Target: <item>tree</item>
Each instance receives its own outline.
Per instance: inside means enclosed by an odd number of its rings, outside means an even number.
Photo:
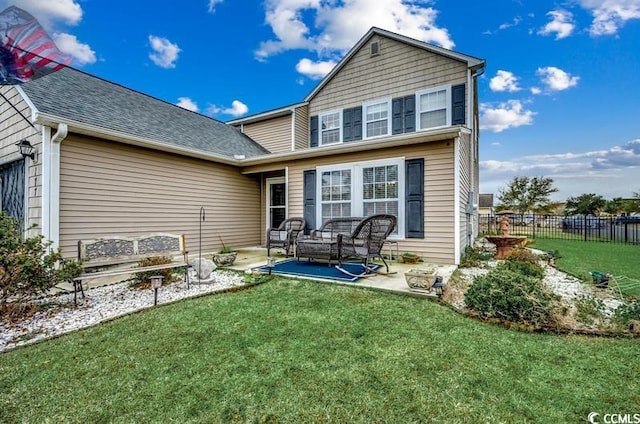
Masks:
[[[505,189],[501,189],[498,198],[501,204],[501,209],[512,209],[516,212],[522,215],[528,212],[545,213],[552,209],[552,204],[549,198],[551,194],[559,190],[553,186],[553,182],[552,178],[538,177],[519,176],[513,178],[509,183]]]
[[[624,210],[626,201],[622,197],[617,197],[607,201],[606,202],[603,209],[606,213],[614,215],[618,214]]]
[[[568,215],[578,214],[589,215],[597,214],[599,212],[605,207],[606,201],[602,196],[591,193],[587,194],[582,194],[576,197],[570,197],[567,201],[565,210]]]

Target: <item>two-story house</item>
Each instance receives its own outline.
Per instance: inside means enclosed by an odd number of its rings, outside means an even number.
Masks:
[[[341,216],[365,216],[377,213],[391,213],[399,218],[393,237],[402,251],[412,251],[435,263],[458,263],[464,249],[474,238],[478,183],[478,119],[477,78],[485,67],[485,61],[373,27],[302,102],[235,120],[225,124],[70,68],[20,86],[1,89],[11,104],[1,105],[0,158],[4,181],[24,179],[23,206],[16,209],[26,224],[37,223],[41,233],[61,247],[65,256],[74,257],[76,240],[109,234],[134,235],[151,232],[186,233],[191,249],[198,238],[198,227],[203,224],[202,246],[207,252],[218,248],[221,242],[238,247],[264,244],[265,229],[288,216],[304,216],[310,228],[316,228],[326,219]],[[25,137],[39,150],[34,159],[21,159],[13,145]],[[35,132],[15,111],[27,117],[40,133]],[[15,192],[10,203],[17,205]],[[206,210],[204,222],[199,210]]]

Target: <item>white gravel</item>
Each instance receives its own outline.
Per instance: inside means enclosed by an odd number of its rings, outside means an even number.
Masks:
[[[17,324],[1,323],[0,328],[0,352],[72,331],[91,326],[110,319],[154,306],[154,293],[152,289],[143,290],[130,288],[128,282],[121,283],[85,290],[85,300],[79,295],[79,305],[73,308],[73,293],[60,294],[39,299],[44,304],[52,306]],[[186,298],[214,292],[245,284],[243,276],[239,273],[218,270],[213,273],[213,282],[198,284],[192,282],[189,287],[183,282],[166,285],[158,289],[158,304],[165,304]]]

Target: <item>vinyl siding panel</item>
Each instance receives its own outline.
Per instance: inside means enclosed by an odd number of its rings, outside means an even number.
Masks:
[[[454,241],[457,236],[454,232],[454,205],[456,200],[454,196],[454,154],[452,141],[444,141],[356,153],[336,154],[329,157],[315,158],[283,163],[282,166],[288,166],[289,182],[288,188],[289,216],[303,216],[303,172],[321,166],[400,157],[407,159],[425,158],[424,193],[425,239],[405,239],[399,241],[399,251],[413,251],[421,255],[425,261],[436,263],[455,263]],[[261,172],[261,166],[245,168],[244,172]]]
[[[216,251],[221,247],[220,236],[226,245],[234,247],[256,246],[260,240],[260,210],[255,205],[260,196],[259,180],[241,175],[237,168],[76,135],[71,135],[61,144],[60,207],[60,246],[64,257],[75,257],[77,253],[77,241],[108,235],[134,236],[152,232],[165,232],[186,235],[188,249],[192,255],[197,254],[199,245],[200,207],[205,207],[205,220],[202,224],[202,252]]]
[[[369,42],[363,46],[309,103],[310,115],[314,115],[320,112],[356,106],[366,101],[389,97],[408,95],[425,88],[448,84],[452,85],[466,83],[467,73],[466,64],[390,39],[376,35],[371,41],[380,41],[380,56],[369,57]]]
[[[291,151],[292,131],[292,116],[289,115],[243,125],[243,132],[255,141],[273,153],[278,153]]]
[[[459,167],[460,173],[459,182],[460,186],[459,195],[460,212],[458,217],[460,224],[460,230],[459,237],[461,249],[461,253],[464,253],[465,247],[473,244],[473,214],[468,214],[468,207],[473,205],[473,200],[469,196],[472,191],[471,183],[472,163],[470,159],[471,147],[471,140],[469,135],[464,134],[459,140]]]
[[[25,214],[28,218],[27,227],[34,225],[41,226],[42,204],[41,194],[42,190],[42,158],[41,154],[42,148],[41,136],[36,131],[25,119],[31,119],[31,109],[14,86],[1,86],[0,90],[7,99],[0,102],[0,165],[22,159],[15,144],[19,141],[26,138],[36,149],[36,161],[28,160],[29,168],[26,172],[28,176],[28,185],[27,190],[28,194]],[[28,235],[32,236],[39,233],[39,229],[32,229]],[[36,126],[38,130],[42,130],[40,126]],[[16,109],[23,115],[19,114]]]
[[[295,150],[298,150],[306,148],[309,146],[309,112],[308,105],[304,105],[295,109]]]

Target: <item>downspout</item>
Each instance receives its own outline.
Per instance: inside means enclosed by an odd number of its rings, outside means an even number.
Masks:
[[[467,210],[471,213],[468,217],[469,224],[468,235],[468,243],[473,246],[473,241],[477,235],[477,225],[475,225],[477,218],[476,214],[479,195],[479,124],[476,120],[477,102],[477,78],[484,73],[484,66],[468,72],[468,114],[470,123],[471,135],[469,150],[469,165],[473,172],[470,172],[470,188],[471,194],[467,201],[471,203]]]
[[[52,247],[55,249],[59,248],[60,224],[60,150],[61,142],[68,136],[68,128],[67,124],[60,123],[55,134],[51,138],[49,163],[50,161],[49,176],[49,193],[48,198],[44,200],[49,204],[49,239],[52,243]]]

